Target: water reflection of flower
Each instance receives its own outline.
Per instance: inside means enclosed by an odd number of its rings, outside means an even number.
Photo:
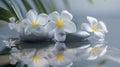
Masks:
[[[82,46],[74,49],[75,52],[76,50],[74,61],[80,61],[85,59],[89,57],[88,56],[87,50],[90,46],[90,44],[86,44],[85,46]]]
[[[45,58],[41,56],[42,53],[38,51],[31,59],[30,57],[31,61],[30,59],[31,63],[28,64],[28,67],[48,67],[49,65],[48,60],[47,62],[47,58],[46,60]]]
[[[93,46],[92,45],[84,46],[77,49],[79,49],[78,52],[83,51],[84,49],[83,57],[82,58],[84,58],[84,57],[87,58],[88,56],[88,60],[94,60],[98,58],[99,57],[101,57],[105,55],[107,51],[108,46],[103,44],[97,44]],[[81,51],[79,51],[79,50],[80,50]]]
[[[21,61],[23,64],[27,64],[28,67],[48,67],[48,63],[46,59],[42,58],[40,54],[39,56],[39,52],[36,53],[36,50],[32,50],[31,52],[28,51],[27,53],[25,49],[23,52],[11,53],[10,57],[9,57],[11,61],[11,64],[16,64],[16,63]]]
[[[50,66],[57,67],[61,66],[62,67],[68,67],[69,66],[70,67],[72,64],[72,58],[73,56],[69,53],[70,52],[66,50],[66,47],[64,43],[57,42],[53,48],[49,48],[48,51],[49,52],[47,58],[50,65]]]
[[[90,60],[92,60],[102,56],[106,54],[108,46],[99,44],[95,45],[94,47],[90,47],[88,50],[88,51],[90,54],[91,55],[87,58]]]
[[[10,57],[9,57],[11,61],[11,64],[15,64],[20,61],[21,61],[26,64],[28,61],[28,59],[34,55],[35,51],[28,52],[25,50],[21,50],[23,51],[14,52],[16,53],[11,53]],[[27,61],[27,62],[26,63],[26,61]]]

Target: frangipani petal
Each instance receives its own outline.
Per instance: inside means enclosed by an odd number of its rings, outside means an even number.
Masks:
[[[72,14],[65,10],[63,10],[61,14],[61,17],[65,20],[72,20],[73,17]]]
[[[66,37],[64,29],[60,28],[56,28],[55,30],[54,37],[57,41],[65,41]]]
[[[55,21],[56,21],[60,18],[60,14],[56,11],[52,12],[49,16],[49,19]]]
[[[24,31],[25,35],[30,35],[32,32],[28,26],[26,27],[25,27]]]
[[[87,31],[88,32],[92,32],[92,29],[91,29],[89,24],[85,23],[84,22],[81,26],[81,29]]]
[[[74,22],[70,21],[66,21],[64,25],[64,30],[69,33],[72,33],[76,32],[76,26]]]
[[[47,32],[53,31],[53,28],[54,30],[56,26],[55,23],[50,22],[44,27]]]
[[[94,32],[95,35],[97,39],[100,38],[98,39],[103,38],[106,36],[101,32]]]
[[[27,18],[28,19],[23,19],[21,22],[26,26],[30,24],[31,21]]]
[[[48,16],[45,14],[40,14],[37,18],[36,22],[40,23],[38,24],[41,25],[45,25],[48,21]]]
[[[88,60],[93,60],[98,58],[96,57],[100,57],[106,54],[108,46],[107,46],[103,44],[96,44],[96,45],[91,47],[87,49],[88,55],[89,53]]]
[[[93,17],[89,16],[87,16],[87,20],[89,21],[90,25],[93,25],[98,23],[97,19]]]
[[[48,61],[46,59],[38,57],[36,57],[33,61],[33,58],[29,58],[32,59],[30,63],[26,64],[29,66],[27,67],[48,67],[49,65],[48,66]]]
[[[92,56],[88,57],[88,60],[94,60],[98,58],[98,56],[96,55],[90,55]]]
[[[102,56],[106,54],[108,46],[105,46],[102,50],[102,51],[99,56]]]
[[[27,19],[28,17],[31,22],[36,21],[37,16],[37,12],[34,10],[30,10],[26,15]]]
[[[107,33],[108,31],[105,24],[103,23],[105,22],[99,21],[99,25],[100,29],[103,33]]]
[[[102,47],[104,45],[102,44],[97,44],[93,47]]]
[[[12,44],[16,42],[17,41],[14,41],[10,40],[10,41]]]
[[[89,56],[88,55],[88,60],[93,60],[97,59],[98,56],[97,53],[93,53],[91,52],[93,47],[89,47],[86,52],[87,52]],[[95,45],[95,47],[96,47],[96,46]]]

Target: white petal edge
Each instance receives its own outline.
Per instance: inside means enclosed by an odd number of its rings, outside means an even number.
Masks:
[[[73,33],[77,31],[75,23],[71,21],[66,21],[64,25],[64,30],[69,33]]]
[[[27,19],[30,19],[31,22],[36,21],[37,16],[37,12],[35,10],[31,10],[27,12],[29,13],[26,14]]]
[[[25,26],[30,24],[32,22],[28,19],[24,19],[21,21]]]
[[[48,15],[43,13],[38,16],[36,21],[40,24],[38,25],[45,25],[48,21]]]
[[[71,13],[70,14],[67,10],[63,10],[61,14],[61,18],[63,18],[65,20],[72,20],[73,17]]]
[[[103,31],[103,33],[108,33],[108,31],[104,22],[103,21],[99,21],[99,25]]]
[[[93,47],[102,47],[104,45],[102,44],[98,44]]]
[[[44,28],[46,31],[47,32],[53,31],[53,28],[54,30],[56,26],[55,23],[51,22],[50,21],[47,25],[46,24]]]
[[[56,21],[55,22],[60,18],[60,14],[56,11],[52,12],[51,15],[50,13],[48,18],[52,21]]]
[[[87,16],[87,19],[91,25],[97,24],[98,22],[96,18],[89,16]]]
[[[98,58],[98,56],[96,56],[90,55],[88,58],[88,60],[94,60]]]
[[[91,28],[90,29],[90,25],[86,23],[82,23],[81,25],[81,29],[88,32],[93,32]]]
[[[60,41],[65,41],[66,38],[66,34],[63,28],[56,28],[54,34],[54,36],[55,40]],[[64,35],[61,35],[62,34]]]
[[[106,54],[108,46],[105,46],[103,50],[102,51],[99,56],[102,56]]]
[[[72,62],[66,67],[71,67],[73,64],[73,62]]]
[[[105,35],[104,33],[100,32],[94,32],[94,33],[96,37],[96,38],[103,39],[104,39]]]

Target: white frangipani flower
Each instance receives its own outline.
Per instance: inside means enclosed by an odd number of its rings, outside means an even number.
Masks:
[[[42,30],[43,30],[43,26],[48,22],[48,18],[47,20],[48,16],[45,14],[40,14],[38,15],[36,11],[32,10],[30,10],[26,15],[26,19],[23,19],[22,21],[25,25],[26,26],[24,30],[25,34],[29,34],[28,35],[35,32],[39,32],[38,33]]]
[[[105,22],[99,21],[95,18],[93,17],[87,16],[87,21],[88,19],[89,23],[83,23],[81,28],[86,31],[88,32],[92,32],[96,35],[100,37],[104,38],[104,34],[108,32],[108,31],[105,24],[103,23]]]
[[[2,41],[4,42],[6,47],[10,48],[14,46],[16,46],[15,43],[15,41],[13,41],[10,39],[9,41],[5,40]]]
[[[69,33],[77,32],[76,31],[76,26],[73,21],[71,21],[73,17],[68,11],[64,10],[60,13],[62,14],[60,14],[56,11],[55,11],[49,15],[49,18],[51,23],[49,23],[46,27],[48,28],[46,30],[50,31],[56,28],[63,28],[64,30],[65,31]],[[50,26],[50,24],[51,24],[51,25]]]
[[[97,59],[97,58],[102,56],[106,54],[108,46],[102,44],[98,44],[92,47],[89,47],[87,51],[89,55],[88,60],[92,60]]]
[[[74,22],[71,21],[73,17],[68,11],[64,10],[60,13],[62,14],[60,14],[56,11],[55,11],[49,15],[50,22],[46,25],[46,29],[48,32],[54,30],[56,31],[54,35],[56,36],[54,36],[57,41],[63,41],[65,40],[66,36],[64,35],[65,36],[61,35],[63,36],[59,36],[60,31],[63,35],[64,34],[66,33],[64,32],[71,33],[76,32],[76,24],[75,26]],[[61,29],[62,30],[60,30],[60,29]],[[58,32],[59,32],[59,33],[58,34]],[[63,39],[64,40],[62,40],[62,39]]]

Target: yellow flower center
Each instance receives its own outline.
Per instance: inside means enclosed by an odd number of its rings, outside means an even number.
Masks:
[[[60,61],[61,61],[65,58],[64,57],[62,53],[58,53],[56,56],[56,59]]]
[[[98,30],[97,26],[95,25],[94,25],[90,28],[94,31],[97,32]]]
[[[39,57],[37,56],[33,56],[32,58],[33,62],[38,63],[39,63]]]
[[[91,52],[93,54],[94,54],[98,51],[98,47],[92,47]]]
[[[32,27],[38,27],[40,25],[35,21],[34,20],[31,24]]]
[[[59,19],[58,21],[57,19],[56,26],[60,28],[61,27],[64,25],[64,20],[63,19]]]

